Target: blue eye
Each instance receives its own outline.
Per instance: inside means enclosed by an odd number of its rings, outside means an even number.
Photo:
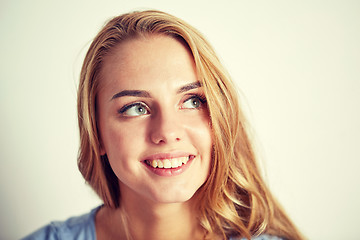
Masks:
[[[193,109],[200,108],[206,101],[207,100],[200,98],[202,97],[197,96],[193,96],[187,99],[187,100],[183,102],[182,107],[184,109]]]
[[[119,110],[119,113],[125,116],[139,116],[144,115],[149,113],[148,109],[146,105],[142,103],[133,103],[135,104],[131,104],[127,106],[126,106]]]

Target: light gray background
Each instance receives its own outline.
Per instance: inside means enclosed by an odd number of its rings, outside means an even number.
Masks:
[[[357,239],[360,232],[358,225],[360,194],[360,150],[360,1],[309,0],[301,1],[276,0],[172,1],[160,0],[150,1],[93,1],[20,1],[0,0],[0,138],[0,239],[16,239],[55,219],[59,220],[88,211],[100,203],[97,197],[84,182],[76,166],[78,135],[76,111],[76,90],[81,63],[89,43],[106,20],[113,16],[132,10],[152,8],[169,12],[187,21],[204,33],[213,45],[232,76],[244,93],[244,101],[258,139],[258,149],[267,172],[266,177],[272,190],[294,221],[309,239]]]

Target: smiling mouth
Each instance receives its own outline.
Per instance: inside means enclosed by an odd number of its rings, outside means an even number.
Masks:
[[[183,165],[187,164],[189,160],[190,160],[196,157],[193,155],[189,155],[191,156],[175,158],[167,159],[159,159],[149,160],[145,160],[145,163],[149,166],[155,168],[161,168],[168,169],[181,167]]]

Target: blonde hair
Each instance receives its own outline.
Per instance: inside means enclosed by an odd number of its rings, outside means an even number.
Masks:
[[[183,21],[166,13],[158,11],[144,11],[125,14],[114,18],[108,22],[94,39],[86,55],[81,72],[78,94],[78,117],[80,132],[80,146],[78,160],[79,169],[85,179],[97,193],[107,206],[114,208],[120,207],[120,192],[117,178],[110,167],[106,156],[100,156],[99,149],[100,144],[97,126],[96,98],[100,79],[99,75],[104,59],[119,44],[126,39],[155,34],[161,34],[173,37],[185,43],[193,55],[199,80],[203,87],[207,100],[213,135],[213,157],[210,175],[205,183],[196,193],[197,203],[200,210],[199,219],[200,223],[208,231],[208,236],[219,235],[225,238],[231,236],[249,237],[266,233],[292,239],[302,239],[301,235],[271,194],[261,176],[249,136],[247,122],[241,110],[237,93],[230,78],[220,62],[211,46],[198,31]]]

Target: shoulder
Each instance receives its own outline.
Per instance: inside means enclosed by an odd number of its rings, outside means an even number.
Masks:
[[[97,207],[90,212],[86,214],[80,216],[72,217],[64,221],[55,221],[43,227],[26,237],[21,240],[57,240],[64,239],[75,240],[96,239],[95,226],[95,215],[100,207]]]
[[[266,234],[262,234],[262,235],[256,237],[252,237],[251,240],[284,240],[286,239],[280,238],[281,237]],[[245,240],[247,239],[243,238],[230,237],[230,239],[228,240]]]

